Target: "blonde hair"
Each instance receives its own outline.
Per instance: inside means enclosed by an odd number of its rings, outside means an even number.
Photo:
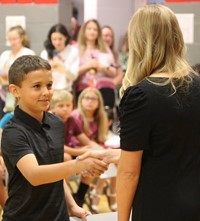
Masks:
[[[65,90],[55,90],[53,94],[53,95],[50,105],[50,109],[53,109],[58,102],[65,101],[69,101],[73,102],[73,95],[69,92]]]
[[[87,21],[86,21],[81,28],[79,32],[78,39],[78,43],[81,50],[82,55],[86,50],[87,48],[87,40],[85,36],[85,31],[88,24],[92,22],[96,24],[98,32],[98,35],[96,40],[96,44],[95,45],[97,49],[101,52],[105,52],[104,53],[108,52],[106,48],[106,46],[102,38],[102,34],[101,29],[99,22],[95,19],[91,19]]]
[[[128,32],[129,56],[128,67],[124,78],[122,87],[120,91],[121,95],[122,95],[125,89],[138,83],[148,76],[154,73],[169,73],[169,78],[161,85],[171,84],[174,89],[174,93],[176,92],[176,88],[191,81],[191,77],[184,77],[194,70],[192,69],[185,59],[185,47],[182,33],[175,15],[170,9],[162,5],[156,4],[151,5],[147,5],[141,8],[134,14],[129,23]],[[178,79],[179,84],[175,86],[173,82]]]
[[[107,123],[107,119],[106,112],[105,112],[103,99],[101,94],[97,89],[88,87],[90,88],[88,88],[84,89],[81,93],[78,99],[78,110],[82,117],[84,126],[84,132],[88,135],[90,132],[89,124],[87,119],[85,115],[84,109],[82,106],[82,100],[85,95],[89,92],[93,92],[98,98],[98,107],[95,112],[94,115],[94,119],[97,124],[98,130],[97,141],[100,142],[105,142],[105,141],[107,137],[108,128]]]
[[[8,32],[14,31],[18,31],[17,32],[22,39],[22,45],[25,47],[30,48],[30,44],[26,31],[21,27],[23,26],[18,25],[16,26],[14,26],[10,28]]]

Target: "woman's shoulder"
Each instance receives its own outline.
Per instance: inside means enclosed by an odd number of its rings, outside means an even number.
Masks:
[[[40,57],[45,59],[48,60],[48,54],[46,49],[45,49],[40,53]]]
[[[32,49],[24,47],[22,50],[22,54],[25,55],[35,55],[35,53]]]
[[[143,90],[143,83],[139,83],[139,84],[132,86],[128,87],[124,92],[124,93],[120,102],[120,111],[125,110],[131,108],[129,109],[140,108],[142,106],[146,106],[148,102],[148,97],[145,90]]]

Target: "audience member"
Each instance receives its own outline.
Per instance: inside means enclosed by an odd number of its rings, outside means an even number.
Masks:
[[[2,53],[0,57],[0,108],[0,119],[4,114],[4,113],[3,109],[5,105],[6,98],[8,91],[7,87],[8,83],[8,71],[15,59],[23,55],[34,55],[35,53],[33,50],[29,49],[30,45],[30,44],[26,31],[19,25],[10,28],[7,34],[7,39],[10,45],[11,50],[7,50]],[[11,101],[7,100],[7,102],[9,102],[14,103]],[[8,98],[12,99],[12,95]],[[6,109],[5,112],[7,111]]]
[[[114,32],[112,28],[109,26],[107,25],[102,27],[102,36],[103,40],[105,43],[111,50],[113,54],[115,61],[115,67],[117,71],[117,73],[115,77],[113,78],[113,82],[116,87],[122,83],[123,73],[119,59],[119,55],[117,50],[115,48],[114,44],[115,40],[114,36]]]
[[[120,57],[120,62],[122,66],[122,69],[125,75],[126,72],[128,63],[129,51],[128,38],[128,34],[126,33],[123,38],[122,43],[120,50],[119,59]]]
[[[114,107],[115,101],[114,87],[113,79],[116,75],[116,71],[115,64],[114,58],[111,51],[104,43],[102,39],[101,29],[99,24],[97,20],[91,19],[84,23],[79,33],[78,42],[78,47],[80,51],[80,59],[79,76],[76,83],[76,93],[78,97],[82,90],[88,87],[93,87],[98,89],[102,94],[104,102],[106,106]]]
[[[56,116],[60,117],[65,124],[65,138],[64,155],[64,159],[65,161],[69,160],[86,152],[93,147],[98,146],[99,145],[95,142],[89,139],[84,133],[82,128],[80,128],[76,121],[71,114],[73,110],[73,95],[65,90],[58,90],[54,92],[51,103],[50,108],[51,112],[55,114]],[[74,136],[77,139],[81,146],[77,146],[77,143],[74,144],[73,140]]]
[[[68,91],[72,91],[72,85],[74,81],[77,77],[78,76],[79,60],[79,53],[76,47],[73,46],[69,44],[70,40],[70,36],[66,28],[63,24],[56,24],[50,28],[47,38],[47,39],[44,43],[45,48],[46,49],[41,52],[41,57],[49,61],[50,64],[52,68],[53,80],[53,89],[67,89]]]
[[[104,189],[106,189],[106,194],[108,201],[109,207],[111,211],[115,211],[117,210],[116,197],[116,177],[113,177],[109,179],[104,179],[100,178],[98,179],[95,186],[92,186],[92,190],[91,190],[89,195],[90,203],[90,208],[93,213],[99,213],[99,209],[98,204],[100,203],[100,199]],[[120,147],[119,142],[120,144],[119,137],[120,136],[118,136],[112,132],[112,126],[114,118],[114,114],[112,109],[106,109],[107,116],[108,120],[108,135],[105,143],[103,144],[107,147],[105,148],[118,148]]]
[[[82,91],[82,92],[79,97],[78,102],[78,108],[72,112],[72,115],[83,132],[87,135],[89,139],[96,142],[100,145],[104,143],[107,137],[107,122],[106,113],[104,107],[103,100],[101,94],[97,89],[93,88],[87,88]],[[92,181],[90,178],[86,177],[87,178],[82,178],[77,193],[75,194],[75,198],[78,204],[81,205],[84,203],[85,194],[86,194],[89,188],[89,186]],[[74,139],[74,143],[76,146],[80,146],[80,144],[78,140]]]

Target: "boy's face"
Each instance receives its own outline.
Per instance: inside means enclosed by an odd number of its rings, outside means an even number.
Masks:
[[[65,122],[66,122],[68,118],[69,118],[71,114],[73,109],[73,105],[72,101],[68,100],[69,101],[65,100],[67,101],[61,101],[57,102],[52,110],[53,113],[58,116]]]
[[[36,70],[38,71],[33,71],[27,74],[21,84],[21,87],[17,86],[13,84],[9,85],[9,89],[18,100],[19,107],[24,111],[33,117],[41,121],[43,117],[43,112],[47,110],[49,107],[53,92],[52,89],[52,75],[51,71],[45,70]]]

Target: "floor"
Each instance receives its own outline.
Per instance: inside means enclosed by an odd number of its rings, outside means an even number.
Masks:
[[[99,213],[111,212],[111,210],[109,208],[108,199],[107,201],[107,196],[104,194],[103,194],[100,199],[100,202],[98,206],[99,208]],[[77,184],[76,180],[73,180],[73,179],[69,182],[69,186],[71,190],[71,192],[75,193],[77,190],[78,185]],[[86,202],[83,206],[83,208],[89,211],[90,211],[89,208],[87,204],[89,203],[88,197],[86,194]]]

